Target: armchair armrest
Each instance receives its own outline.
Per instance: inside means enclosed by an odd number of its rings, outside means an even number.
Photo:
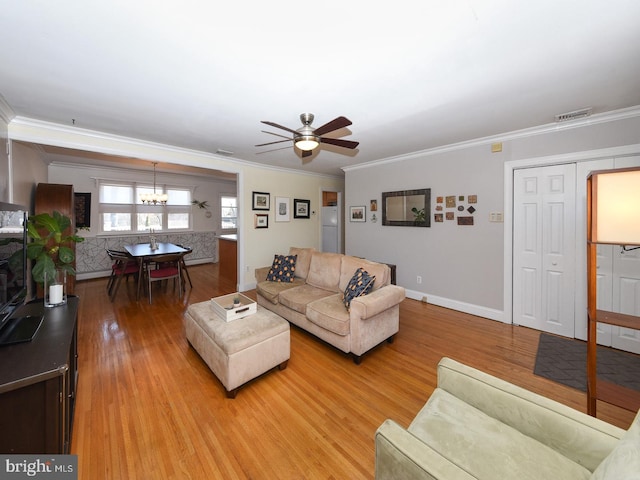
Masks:
[[[465,471],[431,448],[426,444],[392,420],[387,420],[377,429],[375,437],[375,460],[376,480],[397,480],[402,479],[435,480],[439,479],[456,480],[472,480],[476,478]]]
[[[443,389],[490,416],[559,452],[563,455],[593,471],[606,456],[611,452],[626,431],[562,404],[446,357],[438,363],[438,387]]]
[[[374,291],[366,295],[354,298],[351,302],[350,306],[351,314],[359,318],[364,319],[370,318],[380,313],[401,303],[405,298],[405,288],[398,286],[389,284]]]

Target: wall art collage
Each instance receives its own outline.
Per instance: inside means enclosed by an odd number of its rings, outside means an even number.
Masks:
[[[254,228],[268,228],[269,224],[269,212],[271,208],[271,198],[270,193],[253,191],[252,194],[252,210],[257,211],[263,211],[267,213],[254,213]],[[291,219],[291,199],[288,197],[282,197],[276,196],[274,204],[274,218],[275,222],[289,222]],[[304,199],[297,199],[293,198],[293,219],[310,219],[310,200]]]
[[[434,217],[434,222],[441,223],[457,220],[457,225],[466,226],[470,226],[474,225],[474,217],[473,215],[476,211],[477,195],[452,195],[448,196],[437,196]]]

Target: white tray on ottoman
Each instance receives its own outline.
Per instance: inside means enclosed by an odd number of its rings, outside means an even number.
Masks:
[[[256,313],[234,321],[228,322],[218,315],[211,306],[211,301],[190,305],[185,314],[184,321],[187,340],[198,353],[224,386],[229,398],[235,398],[238,388],[244,384],[277,366],[282,370],[286,368],[290,353],[290,338],[289,323],[278,315],[258,305]]]
[[[210,299],[211,301],[211,306],[216,313],[227,322],[248,316],[257,312],[257,303],[248,297],[240,293],[234,293]],[[237,299],[241,302],[238,306],[234,306],[234,300]]]

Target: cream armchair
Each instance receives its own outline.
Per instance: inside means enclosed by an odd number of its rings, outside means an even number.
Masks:
[[[438,365],[438,386],[407,430],[391,420],[386,420],[375,434],[376,458],[376,479],[458,479],[462,480],[535,479],[578,479],[609,480],[640,479],[640,413],[627,432],[583,413],[447,358],[443,358]]]

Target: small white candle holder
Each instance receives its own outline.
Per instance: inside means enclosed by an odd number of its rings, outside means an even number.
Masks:
[[[48,277],[45,271],[44,278],[44,307],[53,307],[66,304],[67,298],[67,272],[64,270],[56,269],[53,276],[49,275]]]

